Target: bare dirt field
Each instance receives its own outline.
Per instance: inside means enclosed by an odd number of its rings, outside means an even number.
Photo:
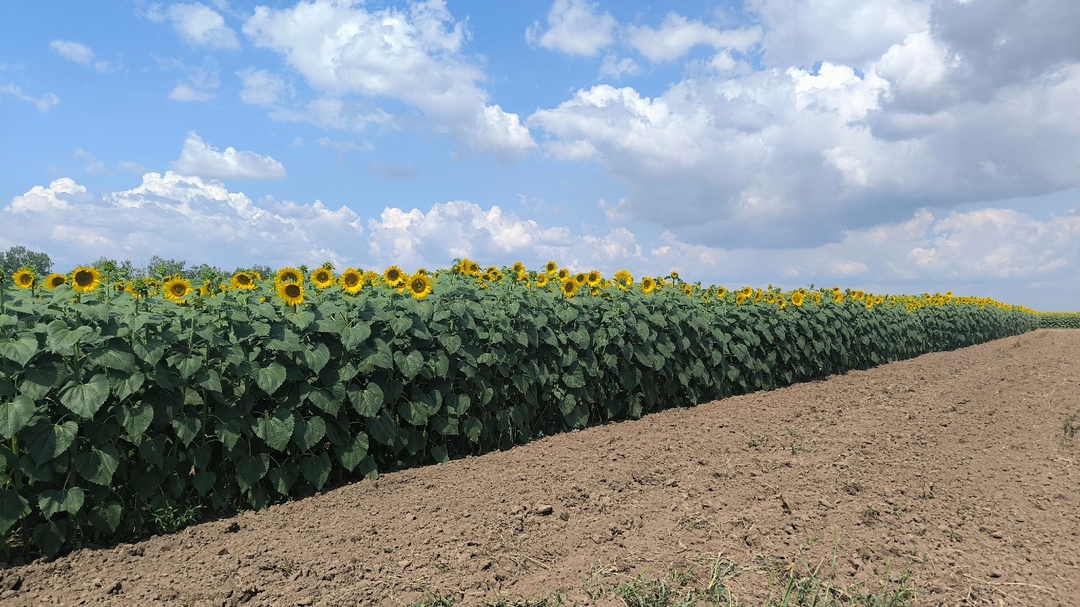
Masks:
[[[200,525],[140,543],[74,553],[56,560],[0,569],[0,603],[7,607],[53,605],[408,605],[423,599],[429,604],[486,605],[500,597],[550,597],[559,590],[565,605],[623,605],[612,589],[643,572],[676,588],[724,585],[745,605],[762,605],[785,575],[813,568],[842,587],[864,582],[871,589],[910,570],[916,605],[1080,605],[1080,436],[1070,437],[1080,425],[1080,330],[1045,330],[961,350],[936,354],[774,391],[738,397],[544,439],[519,448],[425,468],[392,473],[303,500]]]

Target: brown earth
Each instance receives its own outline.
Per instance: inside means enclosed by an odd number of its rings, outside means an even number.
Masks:
[[[720,564],[742,605],[763,605],[771,573],[821,564],[841,585],[863,581],[871,588],[907,569],[913,573],[918,605],[1080,605],[1080,446],[1066,435],[1080,412],[1080,331],[1043,331],[773,391],[742,396],[540,440],[521,448],[388,475],[307,499],[192,527],[173,535],[107,549],[79,551],[58,560],[0,569],[0,601],[5,607],[51,605],[408,605],[426,588],[456,599],[456,605],[484,604],[498,596],[540,598],[553,589],[584,605],[621,605],[613,594],[591,599],[588,589],[625,582],[644,570],[657,579],[675,567],[697,566],[689,583],[707,584],[711,565]]]

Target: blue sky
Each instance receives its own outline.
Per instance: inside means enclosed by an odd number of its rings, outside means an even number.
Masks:
[[[691,280],[735,286],[834,284],[892,294],[955,291],[1050,310],[1080,309],[1080,9],[1074,0],[899,0],[593,1],[379,1],[2,3],[0,14],[0,251],[16,244],[47,252],[61,271],[106,256],[144,264],[152,254],[221,266],[318,264],[329,259],[340,267],[442,267],[465,255],[484,265],[561,263],[577,269],[628,270],[639,276],[679,271]]]

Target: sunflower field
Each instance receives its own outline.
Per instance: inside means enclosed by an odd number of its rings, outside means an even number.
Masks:
[[[332,484],[506,447],[546,435],[825,376],[1027,332],[1046,321],[1033,311],[981,298],[936,294],[893,296],[830,288],[785,290],[688,284],[676,274],[637,280],[628,273],[572,272],[552,262],[537,271],[521,266],[482,269],[471,260],[458,260],[447,271],[406,273],[395,266],[382,271],[283,268],[272,277],[240,271],[225,281],[195,283],[180,276],[111,283],[91,266],[40,278],[27,269],[0,283],[0,524],[4,553],[55,555],[71,547],[174,531],[208,513],[227,513],[311,494]]]

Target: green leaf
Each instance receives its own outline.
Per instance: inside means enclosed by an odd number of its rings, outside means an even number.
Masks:
[[[10,439],[28,423],[36,410],[36,406],[33,400],[23,395],[19,395],[10,401],[0,403],[0,436],[6,439]]]
[[[474,444],[479,444],[482,431],[482,424],[478,419],[472,418],[466,418],[461,424],[464,435]]]
[[[331,461],[329,455],[325,452],[315,455],[304,456],[300,462],[300,471],[304,478],[317,489],[321,489],[325,484],[329,477],[331,466]]]
[[[114,501],[110,501],[98,505],[90,510],[88,518],[90,523],[101,532],[107,534],[115,533],[119,527],[122,517],[122,507],[120,503]]]
[[[124,376],[113,384],[113,392],[119,400],[123,400],[135,393],[140,389],[145,381],[145,376],[141,371]]]
[[[564,415],[564,420],[573,428],[583,428],[587,425],[589,416],[588,407],[584,404],[579,404],[568,414]]]
[[[205,496],[215,485],[217,478],[217,474],[213,472],[205,470],[199,470],[192,478],[192,483],[201,496]]]
[[[88,381],[81,384],[69,383],[65,390],[61,393],[60,400],[62,404],[74,413],[85,419],[90,419],[101,407],[108,397],[110,389],[107,377],[101,374],[97,374]]]
[[[129,405],[127,404],[119,406],[118,421],[127,433],[129,439],[137,443],[141,439],[153,420],[154,416],[154,412],[152,406],[140,400]]]
[[[329,361],[331,357],[329,349],[324,343],[318,343],[315,346],[304,351],[302,355],[307,365],[311,371],[318,374]]]
[[[32,534],[34,541],[45,557],[50,558],[56,555],[62,547],[67,535],[66,524],[64,521],[49,521],[35,527]]]
[[[119,464],[119,454],[114,446],[110,444],[103,444],[101,449],[93,448],[90,453],[80,453],[75,457],[76,468],[80,475],[87,480],[98,485],[108,486],[112,483],[113,476]]]
[[[261,453],[257,455],[244,454],[236,463],[237,478],[239,482],[241,489],[247,491],[256,485],[267,473],[269,469],[269,456],[265,453]]]
[[[450,459],[448,454],[446,445],[442,444],[432,446],[431,450],[432,456],[437,463],[446,463]]]
[[[370,336],[371,332],[370,326],[365,323],[348,326],[341,331],[341,341],[346,350],[351,350],[355,348]]]
[[[39,348],[37,337],[32,334],[25,334],[16,339],[6,339],[0,340],[0,356],[15,363],[20,367],[25,366],[28,361],[36,354]]]
[[[390,323],[391,329],[395,335],[401,336],[406,334],[413,325],[412,319],[404,316],[397,316],[391,320]]]
[[[414,379],[424,367],[424,357],[419,351],[413,350],[407,356],[399,357],[397,363],[400,370],[407,380],[410,381]]]
[[[164,354],[165,350],[165,346],[164,342],[157,338],[151,338],[144,343],[137,339],[132,345],[132,349],[139,358],[150,366],[156,366]]]
[[[367,419],[367,428],[371,438],[384,445],[391,446],[398,442],[399,429],[393,419],[389,415],[383,414]]]
[[[357,413],[364,417],[375,417],[384,405],[384,394],[382,389],[377,383],[369,382],[367,386],[364,390],[359,390],[354,387],[350,387],[348,394],[350,401]]]
[[[23,378],[18,391],[35,401],[42,398],[57,385],[60,375],[56,366],[51,363],[39,364],[23,369]]]
[[[119,350],[111,348],[95,348],[88,353],[88,359],[97,365],[108,368],[128,373],[132,373],[137,370],[135,358],[132,354]]]
[[[314,417],[308,420],[298,417],[293,433],[293,440],[297,445],[301,451],[308,451],[314,447],[325,437],[326,431],[326,422],[320,417]]]
[[[57,425],[50,424],[46,421],[42,421],[31,425],[24,430],[27,449],[31,458],[36,465],[40,466],[52,460],[68,449],[75,439],[79,427],[76,422],[70,421]]]
[[[242,429],[241,424],[238,420],[232,419],[219,421],[215,426],[214,431],[215,435],[220,439],[227,450],[232,450],[240,438]]]
[[[7,531],[13,527],[16,523],[31,512],[28,500],[19,494],[17,490],[13,488],[10,488],[0,491],[0,537],[6,536]]]
[[[272,415],[266,414],[257,421],[255,432],[258,437],[264,440],[273,451],[283,451],[287,446],[293,434],[295,422],[293,415],[287,407],[279,407]]]
[[[177,436],[185,447],[191,443],[196,437],[201,429],[202,422],[200,418],[183,416],[175,418],[171,421],[171,425]]]
[[[256,384],[265,392],[271,396],[284,382],[286,378],[286,370],[284,366],[275,362],[265,367],[258,369],[255,374]]]
[[[48,489],[41,492],[38,501],[38,508],[46,519],[52,518],[57,513],[66,512],[74,516],[82,508],[85,496],[83,488],[77,487],[70,487],[62,490],[56,490]]]
[[[366,433],[362,431],[357,431],[346,449],[339,452],[339,456],[345,469],[351,472],[364,459],[367,454],[369,443],[369,439]]]
[[[283,496],[287,496],[291,487],[296,481],[300,474],[297,465],[292,463],[287,463],[276,467],[269,471],[269,479],[274,490],[279,494]]]
[[[427,424],[428,420],[436,411],[433,407],[424,402],[409,400],[398,405],[397,410],[398,414],[406,421],[411,424],[417,426],[422,426]]]

